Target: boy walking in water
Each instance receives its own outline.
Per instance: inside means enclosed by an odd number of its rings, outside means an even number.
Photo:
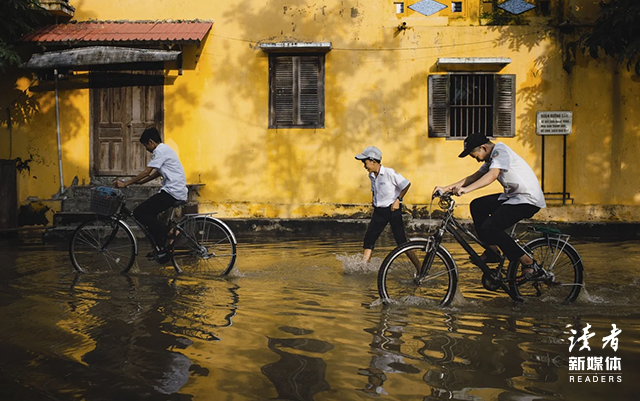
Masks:
[[[369,263],[375,243],[386,226],[390,223],[396,243],[399,245],[407,241],[402,218],[402,205],[403,199],[410,186],[410,182],[392,169],[381,165],[382,153],[376,146],[369,146],[361,153],[355,156],[356,159],[362,161],[371,181],[372,201],[374,208],[373,215],[364,239],[364,246],[363,261]]]

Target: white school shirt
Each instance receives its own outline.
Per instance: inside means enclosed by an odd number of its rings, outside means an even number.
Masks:
[[[186,178],[183,167],[177,155],[174,150],[164,143],[160,143],[154,150],[150,161],[148,167],[156,169],[160,172],[163,180],[163,186],[160,188],[178,200],[187,200],[188,191],[186,185]]]
[[[401,175],[390,168],[386,168],[381,165],[377,178],[374,172],[369,173],[369,177],[371,181],[371,190],[373,193],[373,205],[376,207],[389,207],[397,198],[403,189],[407,187],[410,182]]]
[[[497,142],[492,150],[490,160],[484,163],[478,170],[484,174],[493,168],[501,169],[497,179],[504,188],[504,193],[500,195],[499,200],[506,200],[503,204],[530,204],[542,208],[546,207],[544,196],[537,177],[526,161],[505,144]]]

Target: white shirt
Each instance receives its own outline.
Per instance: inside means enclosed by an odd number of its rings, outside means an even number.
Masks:
[[[373,205],[376,207],[389,207],[397,198],[400,194],[402,190],[408,186],[410,182],[391,168],[386,168],[381,165],[377,176],[372,172],[368,174],[371,181],[371,190],[373,193]]]
[[[506,145],[502,143],[497,142],[492,150],[490,160],[486,162],[480,167],[479,172],[486,173],[491,169],[497,168],[501,170],[497,179],[504,188],[504,193],[500,195],[499,200],[506,200],[503,204],[530,204],[542,208],[546,207],[545,199],[538,180],[535,174],[526,161]]]
[[[165,144],[161,142],[154,150],[148,166],[158,170],[162,177],[163,183],[161,190],[163,190],[178,200],[187,200],[188,191],[186,185],[186,178],[183,167],[175,151]]]

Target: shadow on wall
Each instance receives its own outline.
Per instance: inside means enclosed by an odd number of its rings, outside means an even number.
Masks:
[[[256,116],[256,120],[247,122],[251,129],[237,135],[244,135],[241,142],[225,160],[226,174],[240,182],[247,176],[269,177],[272,187],[270,193],[280,194],[276,201],[288,205],[307,203],[336,203],[338,192],[341,199],[351,199],[355,202],[369,203],[371,194],[351,185],[341,185],[345,179],[341,174],[346,163],[353,163],[354,172],[362,167],[354,161],[354,151],[373,143],[385,150],[385,145],[391,143],[402,148],[399,154],[410,154],[418,151],[423,156],[429,155],[429,144],[425,140],[426,128],[424,113],[409,113],[399,105],[403,102],[425,98],[427,72],[411,75],[404,74],[405,65],[414,63],[413,55],[403,51],[387,51],[371,52],[372,49],[397,49],[399,40],[394,33],[395,29],[384,30],[376,42],[365,47],[358,39],[359,31],[370,31],[369,26],[361,26],[363,17],[346,4],[333,7],[318,7],[312,2],[298,2],[294,7],[287,2],[279,1],[257,9],[238,9],[223,15],[237,24],[243,42],[251,41],[252,46],[237,44],[225,38],[219,38],[222,47],[247,46],[235,59],[229,58],[219,74],[234,80],[243,81],[243,72],[264,70],[264,89],[259,92],[250,85],[232,86],[226,96],[231,102],[249,99],[254,103],[236,116],[238,120],[247,120],[246,116]],[[325,129],[267,129],[268,113],[268,56],[259,49],[258,42],[294,41],[305,42],[333,41],[333,49],[326,56],[325,100],[326,108]],[[388,160],[395,169],[402,171],[409,166],[414,170],[413,159]],[[235,195],[240,199],[248,199],[255,194],[252,188],[239,186]],[[386,77],[371,82],[366,78],[372,69]],[[266,149],[266,155],[250,155],[250,150]],[[418,157],[423,167],[431,162],[426,157]],[[353,98],[355,85],[363,97]]]

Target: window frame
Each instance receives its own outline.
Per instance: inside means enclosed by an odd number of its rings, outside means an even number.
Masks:
[[[303,52],[278,52],[269,54],[269,114],[268,129],[316,129],[325,127],[325,72],[326,52],[322,51],[305,51]],[[280,88],[277,84],[278,78],[279,59],[282,60],[284,58],[292,58],[292,64],[291,80],[292,84],[292,111],[291,123],[285,123],[279,122],[278,117],[277,96]],[[314,65],[317,67],[317,86],[316,99],[318,117],[317,120],[305,120],[303,116],[304,112],[303,92],[305,87],[309,90],[309,85],[304,83],[303,59],[308,61],[312,59],[318,63]]]
[[[440,137],[450,139],[463,139],[467,136],[451,137],[451,109],[450,88],[452,77],[456,75],[492,75],[494,81],[493,92],[494,90],[492,127],[493,131],[492,137],[515,137],[515,108],[516,78],[515,74],[500,74],[489,72],[457,72],[459,73],[433,74],[428,76],[428,137]]]

